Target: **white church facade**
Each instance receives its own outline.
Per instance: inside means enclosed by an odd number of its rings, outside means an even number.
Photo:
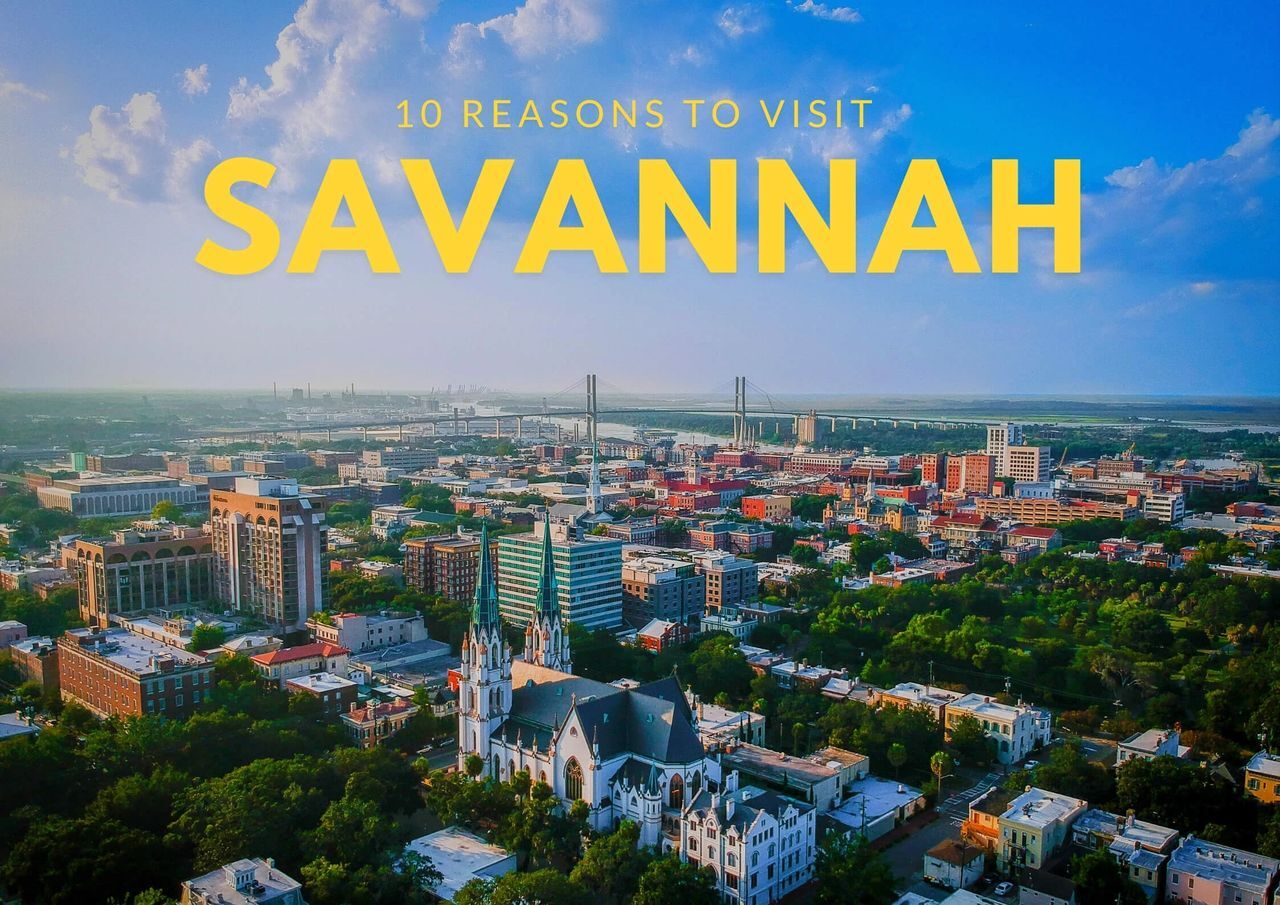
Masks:
[[[591,827],[606,832],[626,818],[641,826],[641,845],[679,847],[681,811],[703,791],[721,787],[719,762],[704,753],[694,713],[674,676],[626,689],[573,675],[567,634],[560,617],[549,531],[544,531],[543,563],[535,615],[525,630],[525,654],[517,659],[504,639],[487,536],[482,537],[471,627],[463,643],[459,690],[459,768],[474,754],[485,764],[482,775],[505,780],[526,769],[534,781],[548,784],[567,810],[581,800],[587,807]]]

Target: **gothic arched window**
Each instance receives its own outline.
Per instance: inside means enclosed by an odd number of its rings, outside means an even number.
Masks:
[[[696,798],[701,791],[702,783],[702,779],[700,771],[695,771],[690,782],[690,793],[691,800]]]
[[[566,764],[564,773],[565,783],[564,797],[570,800],[578,800],[582,798],[583,788],[583,775],[582,770],[576,758],[571,758]]]
[[[683,804],[683,789],[684,783],[681,774],[677,773],[672,776],[670,782],[668,803],[672,808],[681,809]]]

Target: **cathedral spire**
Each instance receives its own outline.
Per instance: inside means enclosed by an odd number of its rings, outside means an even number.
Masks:
[[[497,628],[500,624],[496,586],[491,560],[491,553],[487,525],[481,525],[479,560],[477,572],[477,579],[472,612],[472,625],[478,629]]]
[[[544,515],[540,572],[535,603],[534,622],[539,623],[545,618],[559,618],[559,606],[549,513]]]

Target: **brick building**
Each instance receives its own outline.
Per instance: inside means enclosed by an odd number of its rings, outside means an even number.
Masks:
[[[156,714],[177,718],[189,716],[205,697],[212,686],[213,664],[203,657],[118,628],[103,630],[82,628],[70,630],[57,640],[61,698],[65,701],[79,703],[100,717]]]

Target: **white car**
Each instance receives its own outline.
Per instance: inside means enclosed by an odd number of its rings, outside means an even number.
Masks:
[[[1007,896],[1012,894],[1014,887],[1012,883],[1007,881],[1004,881],[995,886],[993,893],[997,896]]]
[[[1039,766],[1040,762],[1036,760],[1026,760],[1023,765],[1023,769],[1028,770],[1032,770]]]

